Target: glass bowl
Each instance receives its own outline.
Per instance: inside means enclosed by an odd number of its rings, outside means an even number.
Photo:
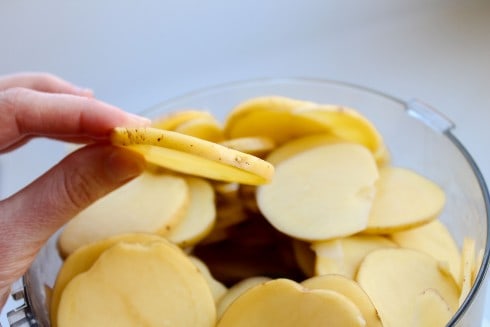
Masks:
[[[470,154],[452,133],[454,125],[442,115],[422,102],[416,100],[406,101],[362,87],[333,81],[306,79],[261,79],[223,85],[200,90],[162,103],[142,113],[148,117],[155,118],[167,112],[186,108],[201,109],[210,111],[222,120],[230,109],[242,101],[256,96],[279,95],[322,103],[339,104],[355,108],[372,121],[381,133],[391,154],[393,164],[414,170],[434,181],[446,191],[447,203],[440,217],[452,234],[460,248],[465,237],[475,238],[477,250],[484,249],[483,262],[477,276],[476,281],[468,296],[448,325],[453,326],[477,326],[481,324],[485,299],[484,283],[489,259],[489,195],[482,176]],[[46,298],[49,288],[53,286],[61,261],[56,250],[56,234],[43,249],[32,266],[23,279],[24,284],[14,288],[14,293],[18,298],[23,296],[27,298],[28,306],[12,313],[10,318],[27,314],[27,320],[40,326],[49,326]]]

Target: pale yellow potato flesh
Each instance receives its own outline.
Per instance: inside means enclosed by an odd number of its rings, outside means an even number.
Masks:
[[[217,315],[219,319],[234,300],[249,289],[255,286],[266,282],[272,280],[271,278],[263,276],[257,276],[253,277],[247,278],[235,284],[228,289],[225,294],[221,297],[217,303]]]
[[[476,256],[475,240],[470,238],[465,238],[463,241],[462,251],[461,258],[461,273],[460,286],[461,292],[459,300],[459,306],[463,303],[470,291],[472,286],[472,277],[475,264]]]
[[[349,298],[360,310],[366,322],[366,327],[381,327],[382,325],[377,312],[371,300],[358,283],[351,279],[341,275],[331,274],[326,274],[328,275],[315,276],[301,282],[301,285],[308,289],[325,289],[337,292]]]
[[[219,180],[257,185],[269,182],[273,176],[274,168],[271,164],[257,157],[225,147],[216,143],[179,133],[150,127],[144,128],[130,128],[116,127],[112,132],[110,137],[112,144],[126,148],[142,155],[150,163],[183,173]]]
[[[391,234],[390,238],[401,247],[415,249],[428,254],[432,256],[439,261],[446,262],[455,281],[459,282],[461,279],[461,256],[457,244],[445,226],[440,220],[437,219],[424,225],[403,231]]]
[[[174,130],[180,125],[188,121],[193,119],[204,118],[209,118],[214,119],[214,116],[210,113],[203,110],[199,110],[187,109],[168,113],[165,115],[160,117],[153,120],[151,126],[157,128],[167,130]]]
[[[220,123],[213,117],[201,117],[197,118],[194,118],[182,123],[174,128],[174,131],[177,132],[213,142],[221,142],[224,138],[223,129]]]
[[[50,322],[52,327],[57,327],[57,317],[59,302],[63,291],[67,284],[77,275],[88,270],[105,250],[113,246],[119,242],[134,243],[144,243],[162,240],[161,236],[155,234],[145,233],[130,233],[128,234],[123,234],[104,239],[82,246],[72,253],[63,263],[57,275],[55,283],[52,291],[49,309],[50,311]]]
[[[415,314],[412,327],[445,327],[452,317],[452,313],[450,308],[446,302],[436,290],[432,289],[427,289],[416,297],[415,304]]]
[[[432,288],[437,291],[448,304],[452,315],[458,307],[459,288],[452,277],[440,271],[437,260],[425,253],[410,249],[393,248],[375,250],[366,256],[359,268],[356,280],[371,299],[378,312],[384,326],[411,326],[415,315],[415,305],[417,296],[427,289]]]
[[[202,275],[183,252],[166,242],[159,241],[148,244],[139,244],[119,243],[108,249],[101,255],[88,271],[79,274],[68,283],[61,297],[58,314],[58,327],[98,326],[158,326],[162,325],[183,326],[214,326],[216,318],[215,304],[209,287]]]
[[[227,291],[227,287],[222,283],[215,279],[212,275],[207,266],[203,261],[198,258],[194,256],[189,256],[189,258],[193,264],[197,267],[204,277],[210,289],[214,299],[215,303],[219,301]]]
[[[144,232],[165,235],[178,223],[185,213],[189,200],[189,191],[185,179],[176,175],[164,174],[156,174],[145,172],[136,178],[92,204],[77,215],[66,224],[59,238],[58,244],[61,252],[65,257],[81,246],[89,243],[119,234],[134,232]]]
[[[189,189],[189,204],[184,215],[181,220],[166,236],[170,241],[184,247],[194,245],[204,238],[212,229],[216,219],[216,208],[214,194],[214,190],[210,183],[205,179],[194,177],[184,177]]]
[[[354,109],[343,106],[333,105],[317,105],[317,106],[297,108],[293,113],[299,117],[308,117],[324,125],[329,131],[333,135],[345,141],[355,142],[363,145],[372,151],[373,155],[383,148],[383,139],[373,124],[361,114]]]
[[[328,241],[314,242],[311,247],[316,254],[315,267],[315,271],[317,275],[330,274],[340,274],[349,278],[354,279],[357,273],[359,266],[366,255],[375,250],[382,248],[392,248],[397,246],[394,242],[383,236],[375,235],[355,235],[347,237]]]
[[[323,133],[328,131],[325,126],[308,117],[298,117],[292,113],[296,108],[314,105],[310,102],[302,101],[285,97],[275,96],[269,97],[259,97],[248,100],[240,104],[231,111],[225,121],[224,130],[226,138],[230,139],[253,136],[266,137],[272,139],[277,144],[281,144],[292,139],[310,134]]]
[[[272,326],[291,327],[303,326],[308,327],[329,326],[333,327],[340,326],[366,326],[365,321],[359,309],[346,297],[336,292],[327,290],[307,290],[294,281],[283,279],[277,279],[253,286],[234,300],[218,321],[217,327],[239,327],[243,326],[268,327]]]
[[[274,179],[269,184],[258,187],[257,192],[257,202],[261,212],[274,227],[285,234],[302,240],[324,240],[353,234],[363,230],[366,226],[375,191],[374,184],[378,177],[378,171],[371,153],[364,147],[357,144],[344,143],[319,146],[301,153],[277,165]]]
[[[243,152],[259,156],[269,152],[275,148],[275,143],[273,139],[266,137],[262,137],[256,136],[254,137],[245,137],[230,139],[220,142],[221,145]]]
[[[418,226],[429,222],[437,218],[438,214],[442,211],[445,203],[445,195],[442,189],[438,185],[424,177],[410,170],[399,167],[385,166],[379,169],[379,178],[376,184],[376,196],[373,203],[367,227],[364,231],[366,233],[390,233],[399,231]]]

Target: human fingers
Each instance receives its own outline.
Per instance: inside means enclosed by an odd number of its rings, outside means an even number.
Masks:
[[[143,158],[126,150],[108,145],[97,144],[84,147],[71,154],[50,170],[27,187],[10,197],[0,202],[0,252],[0,300],[4,292],[8,293],[9,286],[24,274],[45,242],[65,223],[72,217],[99,198],[113,190],[139,174],[144,168],[145,163]]]
[[[54,75],[46,73],[34,73],[26,72],[24,73],[20,73],[3,76],[0,77],[0,90],[4,90],[15,87],[21,87],[35,90],[50,93],[62,93],[75,95],[89,97],[93,97],[93,92],[89,89],[76,86]]]
[[[102,102],[95,99],[64,94],[51,94],[23,88],[12,88],[0,92],[0,152],[5,152],[21,144],[30,137],[39,136],[72,141],[76,139],[82,142],[90,140],[103,140],[107,138],[111,130],[117,126],[144,126],[150,124],[148,119],[125,112],[120,109]]]

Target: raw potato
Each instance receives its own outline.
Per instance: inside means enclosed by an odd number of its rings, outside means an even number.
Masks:
[[[332,327],[341,326],[366,326],[365,321],[359,309],[346,297],[336,292],[327,290],[309,290],[305,289],[295,282],[287,279],[276,279],[253,287],[237,298],[228,308],[218,322],[217,327],[236,327],[247,326],[262,327],[279,326],[284,327],[295,326],[309,327],[328,326]]]
[[[92,204],[67,223],[59,238],[59,248],[63,256],[67,256],[81,246],[101,239],[120,234],[134,232],[145,232],[166,235],[179,221],[183,217],[189,201],[189,192],[187,184],[184,178],[175,175],[163,174],[155,174],[144,172],[143,174]]]
[[[247,278],[235,284],[227,290],[227,291],[220,299],[217,304],[217,313],[218,319],[220,318],[233,301],[246,291],[255,286],[266,282],[272,280],[271,278],[262,276],[256,276],[254,277]]]
[[[61,298],[58,314],[58,323],[59,327],[106,326],[159,326],[163,325],[182,326],[214,326],[216,318],[216,310],[211,292],[204,278],[184,253],[167,242],[160,241],[148,244],[139,244],[119,243],[104,252],[89,270],[76,276],[66,287]]]
[[[301,282],[301,285],[309,289],[323,289],[335,291],[345,296],[353,302],[360,310],[366,322],[366,327],[381,327],[382,325],[376,309],[368,296],[360,286],[353,280],[340,275],[331,274],[327,275],[324,275],[313,277]]]
[[[186,110],[182,110],[174,112],[169,113],[166,115],[154,120],[152,123],[152,127],[167,130],[175,130],[179,126],[184,123],[190,120],[201,118],[209,118],[214,119],[213,115],[207,111],[199,110],[193,110],[190,109]]]
[[[265,137],[260,137],[244,137],[232,139],[227,140],[220,142],[221,145],[243,152],[258,156],[260,156],[271,151],[271,150],[275,148],[275,142],[271,138]]]
[[[391,233],[422,225],[436,219],[438,215],[443,209],[445,201],[445,194],[438,185],[418,174],[407,169],[389,166],[385,166],[380,169],[379,179],[376,185],[377,192],[372,207],[367,227],[364,232],[369,233]]]
[[[396,233],[390,235],[390,238],[401,247],[415,249],[428,254],[432,256],[439,261],[447,263],[449,267],[449,270],[455,281],[459,282],[461,279],[461,256],[458,248],[453,238],[445,226],[437,219],[419,227]]]
[[[461,275],[460,284],[461,292],[459,300],[459,306],[463,303],[470,291],[472,286],[472,277],[476,259],[475,240],[469,238],[465,238],[463,242],[462,252],[461,259]]]
[[[218,144],[180,133],[150,127],[144,128],[130,128],[116,127],[112,132],[110,137],[112,144],[126,148],[141,154],[150,163],[183,173],[219,180],[257,185],[269,182],[274,172],[273,166],[267,162],[254,156],[228,148]]]
[[[186,177],[185,180],[189,188],[190,198],[189,204],[184,216],[181,220],[169,233],[166,238],[182,247],[194,245],[204,238],[211,230],[214,224],[216,217],[216,208],[214,200],[214,191],[209,182],[201,178],[191,177]]]
[[[86,271],[91,268],[94,263],[104,251],[120,242],[131,243],[147,243],[157,241],[162,239],[162,237],[154,234],[144,233],[132,233],[128,234],[123,234],[108,238],[85,245],[79,248],[74,252],[65,260],[58,273],[52,293],[50,304],[50,311],[51,327],[57,327],[57,317],[60,298],[67,284],[77,275]]]
[[[215,142],[219,142],[224,139],[223,130],[221,124],[213,117],[200,117],[191,119],[175,127],[174,131],[188,135],[200,138],[208,141]]]
[[[446,302],[436,290],[432,289],[427,289],[416,297],[415,304],[415,315],[412,327],[445,327],[450,320],[452,316],[451,310]]]
[[[376,235],[355,235],[344,238],[312,243],[312,249],[316,254],[315,270],[317,275],[330,274],[340,274],[349,278],[354,279],[357,273],[358,268],[365,256],[372,251],[382,248],[392,248],[397,246],[394,242],[385,237]]]
[[[269,185],[260,186],[257,190],[257,200],[260,210],[269,222],[278,230],[290,236],[305,240],[324,240],[353,234],[363,230],[366,226],[375,191],[374,184],[378,177],[378,171],[371,153],[364,147],[357,144],[342,143],[321,146],[305,151],[283,162],[276,167],[275,177]]]
[[[382,249],[376,250],[367,255],[360,266],[356,279],[361,286],[371,299],[379,314],[383,325],[400,327],[411,326],[415,315],[415,305],[418,295],[430,288],[436,290],[448,304],[452,315],[458,307],[459,288],[452,278],[439,270],[438,261],[427,254],[415,250],[396,248],[394,249]]]
[[[299,137],[311,134],[322,133],[328,132],[324,125],[308,117],[298,117],[292,113],[296,108],[315,105],[313,103],[277,96],[259,97],[248,100],[240,104],[231,111],[225,122],[224,128],[225,136],[230,139],[253,136],[266,137],[274,140],[277,144],[281,144],[289,140]]]
[[[194,256],[190,256],[189,258],[196,267],[197,267],[204,277],[210,289],[213,296],[214,302],[218,302],[221,298],[227,291],[227,289],[225,285],[215,279],[212,275],[207,266],[203,261],[198,258]]]

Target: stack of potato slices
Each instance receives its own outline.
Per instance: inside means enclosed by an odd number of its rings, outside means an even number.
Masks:
[[[437,184],[414,171],[390,164],[390,152],[377,128],[356,109],[277,96],[251,98],[233,107],[223,124],[202,110],[182,110],[154,120],[153,126],[146,128],[115,128],[111,138],[113,144],[135,151],[146,158],[149,167],[142,175],[98,201],[70,221],[62,232],[58,242],[60,253],[65,260],[53,289],[50,311],[53,326],[291,326],[445,326],[469,293],[480,267],[483,251],[478,252],[474,240],[467,238],[460,249],[438,216],[444,208],[446,194]]]

